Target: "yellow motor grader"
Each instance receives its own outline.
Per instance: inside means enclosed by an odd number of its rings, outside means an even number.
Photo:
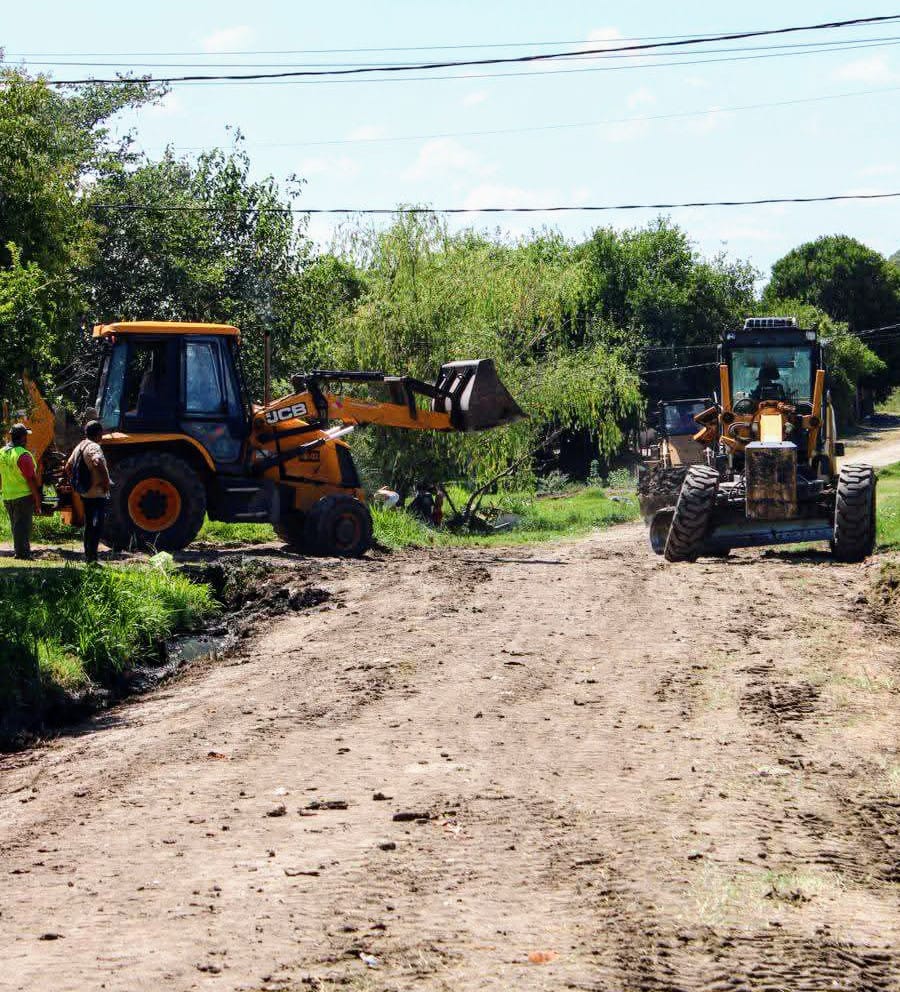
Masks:
[[[362,424],[432,431],[481,431],[519,420],[524,414],[499,380],[491,359],[444,364],[435,383],[377,372],[315,371],[293,377],[291,395],[259,405],[251,403],[241,370],[238,329],[227,325],[147,321],[103,324],[93,330],[104,351],[93,415],[104,424],[102,442],[113,484],[104,538],[112,548],[148,547],[160,550],[181,550],[197,536],[206,515],[220,522],[271,522],[284,542],[309,554],[361,556],[372,544],[372,520],[345,435]],[[32,382],[25,382],[29,396],[28,426],[43,485],[57,488],[57,507],[73,523],[81,523],[82,501],[61,476],[62,462],[74,443]],[[333,391],[354,384],[370,391],[366,398]]]
[[[741,329],[725,333],[719,348],[720,401],[695,416],[699,429],[693,440],[716,451],[714,464],[689,467],[675,505],[658,511],[650,523],[651,547],[670,561],[692,561],[702,555],[725,555],[733,548],[827,540],[837,561],[860,561],[873,551],[876,527],[876,476],[869,465],[848,464],[838,468],[837,460],[845,452],[836,437],[835,416],[827,387],[823,347],[815,331],[802,329],[792,317],[748,318]]]

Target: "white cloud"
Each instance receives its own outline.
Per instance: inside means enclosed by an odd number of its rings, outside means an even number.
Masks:
[[[484,162],[480,155],[467,148],[454,138],[439,138],[426,141],[420,149],[415,161],[403,174],[404,179],[421,180],[454,173],[481,176],[487,176],[496,171],[496,167]]]
[[[875,177],[893,175],[897,173],[897,166],[892,163],[883,163],[879,164],[874,164],[860,169],[858,175],[865,177]]]
[[[602,126],[600,132],[602,139],[612,143],[625,143],[640,140],[649,132],[648,122],[638,120],[620,121]]]
[[[589,50],[601,48],[617,47],[621,44],[623,36],[618,28],[612,27],[605,27],[592,30],[589,32],[587,41],[580,46],[582,49]]]
[[[201,43],[204,51],[210,53],[226,52],[240,49],[246,47],[254,36],[253,30],[248,25],[241,25],[220,29],[203,38]]]
[[[733,114],[713,106],[705,115],[684,122],[678,125],[695,135],[705,135],[717,130],[733,118]]]
[[[387,132],[385,128],[379,125],[363,125],[352,129],[346,134],[347,139],[365,141],[370,140],[374,140],[385,137]]]
[[[656,103],[656,97],[652,90],[647,87],[641,87],[629,95],[627,99],[627,106],[631,109],[635,109],[642,106],[650,106]]]
[[[324,174],[346,179],[356,177],[362,171],[359,163],[354,159],[348,156],[337,156],[335,157],[312,157],[301,161],[297,170],[298,174],[304,178]]]
[[[467,107],[475,106],[484,103],[487,99],[487,92],[483,91],[474,91],[467,94],[462,100],[462,104]]]
[[[180,115],[183,111],[183,105],[177,95],[174,91],[169,91],[162,99],[146,107],[145,112],[148,116],[155,117],[170,117]]]
[[[561,201],[559,190],[518,187],[492,183],[483,183],[472,189],[463,201],[463,206],[469,209],[481,209],[487,207],[515,208],[520,207],[545,207]]]
[[[900,75],[891,68],[886,58],[882,55],[874,55],[849,62],[834,72],[834,77],[840,80],[859,82],[870,84],[881,84],[894,82],[900,79]]]

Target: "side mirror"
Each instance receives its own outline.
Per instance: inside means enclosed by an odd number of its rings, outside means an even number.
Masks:
[[[844,442],[835,442],[834,447],[834,455],[837,457],[843,457],[845,454],[845,446]]]

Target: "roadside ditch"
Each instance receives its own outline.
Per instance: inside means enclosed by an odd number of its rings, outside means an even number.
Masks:
[[[169,638],[157,639],[140,651],[138,656],[100,682],[94,681],[79,690],[69,690],[57,685],[43,686],[37,700],[15,701],[0,709],[0,752],[16,751],[30,746],[128,698],[148,692],[193,666],[222,657],[242,639],[251,635],[264,624],[290,614],[319,607],[332,598],[332,593],[315,582],[306,560],[290,566],[274,565],[249,555],[226,560],[185,562],[174,567],[192,583],[208,586],[219,609],[211,620]],[[0,666],[3,662],[3,644],[0,640]]]

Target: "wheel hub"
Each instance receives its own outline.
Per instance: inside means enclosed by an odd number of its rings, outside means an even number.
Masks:
[[[151,477],[139,481],[133,488],[128,498],[128,507],[129,515],[133,523],[142,530],[155,533],[165,530],[174,525],[181,513],[182,504],[180,492],[175,485],[165,479],[157,477]]]

